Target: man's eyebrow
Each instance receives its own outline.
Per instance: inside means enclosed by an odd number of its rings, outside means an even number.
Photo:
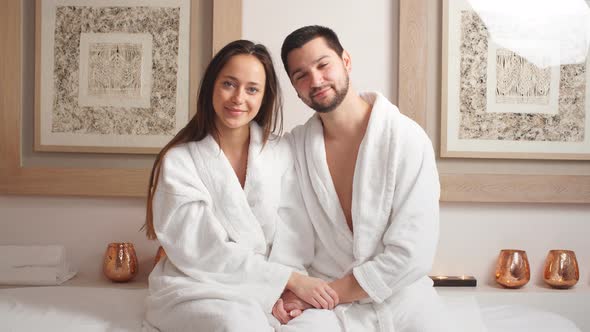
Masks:
[[[324,55],[322,56],[321,56],[317,59],[312,62],[312,64],[316,64],[326,58],[330,56],[328,55]],[[298,68],[292,72],[290,76],[292,77],[297,73],[302,71],[304,69],[300,68]]]

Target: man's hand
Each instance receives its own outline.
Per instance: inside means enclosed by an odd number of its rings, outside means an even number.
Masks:
[[[290,317],[288,313],[285,310],[283,305],[283,301],[280,297],[275,304],[272,309],[272,313],[274,317],[278,319],[281,324],[286,324],[294,317]]]
[[[296,296],[292,291],[286,290],[282,295],[280,299],[276,302],[272,310],[272,314],[283,324],[285,324],[292,319],[300,315],[303,311],[313,307],[308,303],[307,303]]]
[[[305,310],[313,307],[312,305],[304,301],[298,297],[292,291],[286,290],[281,297],[285,311],[288,312],[291,317],[295,317],[301,314]]]

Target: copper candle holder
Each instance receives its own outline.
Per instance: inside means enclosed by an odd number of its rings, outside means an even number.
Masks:
[[[577,260],[574,251],[568,250],[550,250],[545,261],[544,276],[544,280],[550,287],[565,289],[573,286],[579,281],[579,270]]]
[[[497,261],[495,277],[497,283],[507,288],[519,288],[525,285],[530,279],[530,268],[526,252],[522,250],[504,249],[501,250]]]
[[[138,272],[138,262],[133,244],[124,242],[122,243],[110,243],[108,246],[104,256],[103,269],[104,275],[109,279],[116,282],[125,282],[134,278]]]

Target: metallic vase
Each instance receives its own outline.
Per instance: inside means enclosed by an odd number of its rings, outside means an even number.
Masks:
[[[519,288],[525,285],[530,279],[530,268],[526,252],[522,250],[503,249],[501,250],[497,261],[495,277],[497,283],[507,288]]]
[[[131,243],[110,243],[108,246],[104,256],[103,271],[104,275],[109,279],[116,282],[125,282],[130,280],[136,276],[138,272],[138,262],[133,244]]]
[[[579,281],[579,272],[578,263],[574,251],[568,250],[550,250],[545,261],[544,274],[544,281],[552,287],[565,289],[573,286]]]

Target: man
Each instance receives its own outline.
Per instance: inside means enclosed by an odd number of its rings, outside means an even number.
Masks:
[[[431,142],[420,126],[400,113],[398,109],[379,93],[357,93],[350,84],[351,59],[332,30],[319,26],[307,26],[294,31],[284,41],[281,54],[284,67],[300,99],[317,112],[305,125],[297,127],[288,138],[291,142],[297,159],[296,167],[304,203],[311,220],[310,224],[286,225],[289,231],[278,230],[271,258],[302,269],[307,268],[310,275],[332,281],[330,285],[337,293],[341,304],[333,311],[346,331],[449,331],[441,303],[427,275],[431,267],[438,239],[440,186]],[[287,292],[275,305],[273,313],[283,324],[309,306]],[[312,238],[314,243],[304,243]]]

